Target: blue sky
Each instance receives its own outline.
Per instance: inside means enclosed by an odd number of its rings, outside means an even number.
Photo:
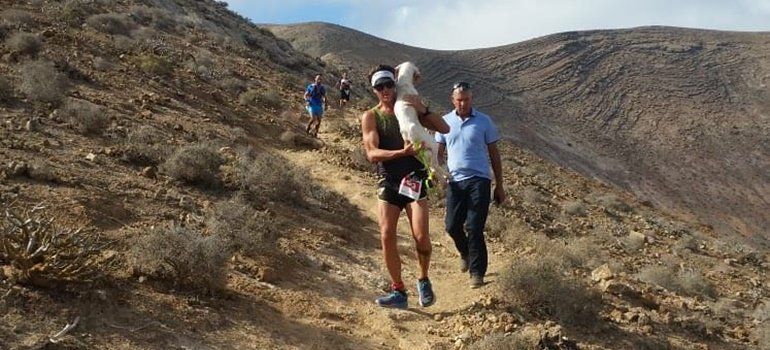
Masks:
[[[362,31],[388,40],[431,49],[466,49],[504,45],[559,32],[578,30],[624,28],[648,25],[662,25],[709,29],[748,31],[770,31],[770,0],[400,0],[378,1],[350,0],[227,0],[230,8],[257,23],[283,24],[316,21],[334,23]]]

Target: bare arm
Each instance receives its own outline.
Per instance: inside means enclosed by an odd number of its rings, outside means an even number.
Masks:
[[[362,132],[364,148],[368,160],[373,163],[385,161],[405,156],[415,155],[416,153],[412,144],[406,143],[404,149],[398,150],[384,150],[379,148],[379,135],[376,126],[376,121],[374,113],[369,110],[364,113],[362,117]]]
[[[504,190],[503,186],[502,165],[500,155],[496,143],[487,144],[492,168],[494,173],[495,181],[495,187],[493,192],[495,201],[497,204],[501,204],[505,202],[507,198],[507,196]]]

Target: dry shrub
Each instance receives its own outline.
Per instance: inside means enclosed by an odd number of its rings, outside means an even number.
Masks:
[[[215,234],[228,240],[232,244],[233,248],[245,254],[254,256],[270,251],[279,235],[280,223],[266,212],[256,210],[245,200],[241,196],[217,203],[207,221],[207,227]]]
[[[90,16],[86,21],[88,25],[96,30],[107,34],[129,36],[134,23],[125,14],[109,13],[105,14],[99,14]]]
[[[760,322],[770,322],[770,301],[765,301],[765,302],[759,305],[755,310],[752,315],[752,317]]]
[[[56,173],[53,167],[48,163],[44,161],[40,160],[34,160],[30,162],[27,172],[27,176],[31,179],[39,181],[48,182],[53,182],[55,183],[59,181],[59,177]]]
[[[591,269],[600,265],[605,262],[602,251],[598,245],[594,243],[588,238],[562,239],[551,239],[546,236],[538,235],[531,236],[527,235],[518,234],[516,235],[509,235],[506,244],[514,248],[525,247],[529,247],[533,249],[533,255],[540,257],[548,257],[560,262],[560,265],[565,269]],[[521,229],[520,232],[525,232],[525,229]]]
[[[610,210],[610,211],[627,213],[632,211],[632,208],[617,196],[613,194],[605,194],[595,198],[596,203],[600,205],[606,209],[604,210]]]
[[[657,265],[653,265],[641,269],[637,276],[640,280],[657,285],[672,291],[676,291],[676,279],[674,271],[669,268],[669,267]]]
[[[490,210],[485,225],[485,230],[486,234],[490,237],[502,237],[508,228],[509,224],[510,218],[506,218],[502,212],[498,210]]]
[[[236,94],[240,94],[247,91],[247,84],[241,80],[237,78],[233,77],[229,77],[219,81],[218,86],[222,89],[229,92]]]
[[[543,195],[536,187],[530,186],[526,186],[520,193],[520,195],[525,204],[537,206],[538,205],[548,204],[548,200],[545,195]]]
[[[3,23],[14,26],[28,27],[35,23],[35,20],[31,13],[23,10],[12,9],[8,9],[0,13],[0,19]]]
[[[551,316],[566,324],[580,326],[595,324],[598,319],[598,313],[601,306],[601,297],[597,292],[587,287],[578,279],[566,276],[560,261],[556,258],[549,256],[545,256],[537,259],[521,258],[514,260],[510,266],[503,271],[500,280],[500,286],[503,297],[515,304],[538,315]]]
[[[200,232],[180,226],[172,226],[168,228],[158,228],[137,239],[130,252],[132,265],[135,272],[146,274],[157,278],[171,281],[178,285],[204,289],[210,292],[214,292],[224,288],[226,284],[226,274],[227,260],[232,256],[232,247],[218,235],[203,236]]]
[[[757,340],[759,350],[760,349],[770,349],[770,321],[766,321],[759,324],[756,328],[754,332],[755,336]]]
[[[578,217],[583,217],[587,216],[587,209],[585,204],[581,201],[567,201],[562,206],[562,212],[568,215]]]
[[[22,284],[41,286],[50,286],[52,282],[75,281],[80,282],[90,280],[98,276],[100,271],[109,259],[102,256],[105,246],[96,232],[89,230],[68,228],[58,224],[59,219],[46,213],[45,207],[40,205],[24,209],[16,208],[3,203],[3,212],[0,221],[0,261],[11,266],[12,274],[11,278]]]
[[[205,50],[200,50],[187,64],[187,68],[200,79],[206,81],[210,80],[215,77],[215,65],[213,57],[211,53]]]
[[[176,179],[193,185],[197,185],[207,187],[215,187],[218,183],[218,178],[219,168],[225,161],[213,146],[205,144],[195,144],[186,146],[180,147],[161,165],[161,171]]]
[[[135,164],[142,165],[157,165],[164,161],[168,155],[168,147],[164,142],[166,137],[161,131],[154,127],[147,125],[143,125],[138,128],[130,132],[127,137],[124,144],[123,155],[125,161]]]
[[[6,41],[5,44],[8,49],[13,52],[25,55],[35,55],[39,51],[42,46],[42,42],[38,36],[34,34],[23,32],[18,32],[9,37]]]
[[[283,108],[283,101],[280,95],[277,91],[272,89],[264,91],[262,90],[250,89],[239,96],[239,104],[246,106],[259,106],[270,109],[279,110]]]
[[[110,60],[106,59],[102,57],[95,57],[93,60],[93,66],[96,70],[105,72],[113,70],[116,66],[116,64]]]
[[[640,280],[654,284],[676,293],[689,296],[697,296],[713,298],[717,296],[716,291],[711,283],[703,277],[699,270],[681,269],[678,272],[674,269],[664,266],[655,265],[642,268],[637,276]]]
[[[326,130],[332,132],[349,139],[361,139],[362,135],[359,124],[357,123],[351,123],[346,120],[342,117],[326,117],[323,124],[325,125]]]
[[[695,253],[699,252],[699,243],[697,239],[693,236],[685,236],[676,241],[672,247],[672,251],[679,255],[683,255],[688,252]]]
[[[646,239],[644,235],[636,234],[630,234],[619,238],[619,241],[626,252],[630,254],[635,253],[639,251],[644,247]]]
[[[84,22],[89,16],[100,11],[98,2],[91,0],[67,0],[63,5],[59,13],[59,17],[67,23],[73,26],[78,26]]]
[[[534,339],[533,337],[520,333],[511,333],[509,334],[497,333],[485,336],[484,338],[468,347],[469,350],[498,350],[502,349],[513,350],[538,350],[538,343],[539,339]]]
[[[68,99],[61,111],[61,115],[69,120],[71,126],[80,133],[86,135],[97,135],[102,134],[109,125],[109,120],[103,108],[90,102],[82,100]]]
[[[4,102],[9,101],[13,98],[14,93],[14,89],[11,83],[8,79],[4,77],[0,77],[0,102]]]
[[[284,159],[271,153],[263,152],[256,155],[252,155],[242,151],[242,153],[238,158],[237,166],[239,178],[239,183],[242,189],[248,193],[262,199],[288,203],[295,203],[301,200],[302,196],[302,182],[303,180],[294,167]]]
[[[34,61],[22,65],[20,69],[21,84],[19,88],[29,99],[36,101],[51,103],[55,104],[60,102],[67,92],[69,84],[65,76],[56,69],[53,63],[45,61]]]
[[[139,44],[138,40],[136,40],[130,37],[122,36],[118,36],[113,39],[112,42],[116,50],[124,52],[130,52],[134,50]]]
[[[686,295],[697,296],[703,296],[713,298],[718,295],[711,282],[704,278],[700,271],[694,270],[681,270],[678,275],[678,280],[679,292]]]
[[[130,16],[135,22],[145,26],[151,26],[157,30],[168,31],[172,31],[177,27],[177,22],[172,14],[162,9],[156,8],[152,8],[145,6],[133,6],[130,10]]]
[[[766,301],[757,307],[752,316],[759,323],[753,333],[758,343],[760,349],[766,349],[770,348],[770,302]]]
[[[158,76],[169,76],[173,73],[174,67],[171,61],[164,57],[152,54],[143,54],[138,57],[138,65],[141,70],[147,74]]]

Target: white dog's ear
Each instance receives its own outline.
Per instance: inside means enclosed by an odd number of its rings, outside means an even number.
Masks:
[[[399,70],[401,66],[401,64],[399,64],[399,65],[395,67],[395,72],[394,74],[396,78],[396,80],[398,80],[399,72]]]

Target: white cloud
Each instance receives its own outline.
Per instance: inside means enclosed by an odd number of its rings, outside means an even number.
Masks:
[[[275,11],[281,4],[286,8],[321,8],[325,6],[345,4],[348,13],[340,14],[339,18],[345,18],[339,24],[363,31],[386,39],[415,46],[437,49],[462,49],[504,45],[554,33],[577,30],[623,28],[651,25],[662,25],[727,30],[770,31],[770,0],[600,0],[392,0],[385,2],[354,0],[315,0],[251,1],[235,0],[230,3],[240,3],[240,7],[251,6],[257,11],[268,9]],[[308,11],[310,17],[306,21],[312,21],[312,11]]]

